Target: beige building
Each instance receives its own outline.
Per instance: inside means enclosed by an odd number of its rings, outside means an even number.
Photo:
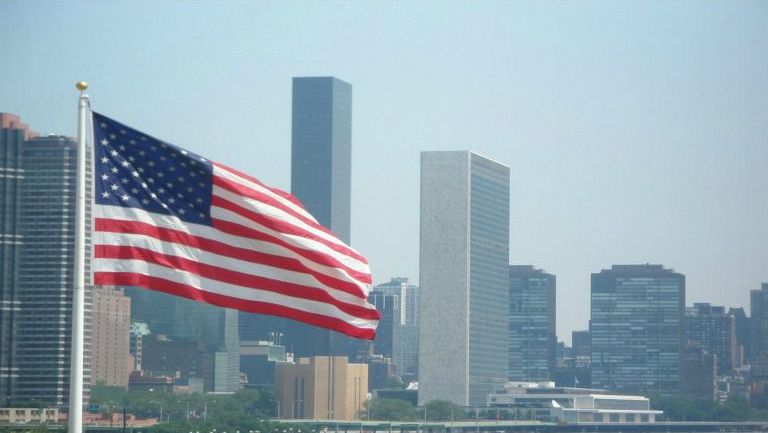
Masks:
[[[349,363],[347,357],[333,357],[321,356],[311,358],[300,358],[297,363],[291,364],[279,363],[276,368],[275,379],[276,398],[279,405],[279,417],[285,419],[325,419],[354,420],[363,408],[368,394],[368,365]]]
[[[122,287],[102,286],[95,286],[93,293],[92,311],[91,374],[92,385],[102,381],[105,385],[127,387],[129,375],[126,367],[129,363],[130,341],[130,298],[125,295]]]
[[[20,425],[31,424],[54,423],[58,422],[59,413],[57,408],[46,408],[42,409],[34,408],[0,408],[0,425]]]

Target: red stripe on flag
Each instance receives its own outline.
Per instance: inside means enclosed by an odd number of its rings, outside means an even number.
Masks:
[[[212,218],[213,227],[225,233],[257,240],[267,241],[284,247],[290,249],[300,255],[319,264],[342,269],[351,277],[360,282],[366,284],[372,284],[372,279],[369,273],[360,272],[350,268],[331,256],[319,251],[300,248],[293,245],[282,239],[242,225],[224,220]]]
[[[177,230],[159,227],[143,222],[119,220],[102,218],[95,218],[95,230],[101,232],[134,234],[148,236],[158,240],[193,247],[219,255],[253,263],[262,264],[282,269],[308,274],[324,285],[364,299],[367,297],[360,287],[351,282],[332,277],[312,269],[303,264],[298,259],[270,254],[234,246],[221,242],[193,235]]]
[[[219,163],[213,162],[212,161],[212,165],[219,167],[262,187],[290,201],[294,204],[302,209],[306,210],[303,204],[297,199],[292,195],[280,189],[267,186],[257,179],[240,171]]]
[[[194,287],[165,279],[135,273],[121,272],[94,272],[94,283],[98,285],[112,285],[135,286],[183,297],[193,300],[254,313],[274,315],[333,330],[357,338],[373,340],[375,336],[375,330],[367,328],[358,328],[342,320],[322,315],[310,313],[281,305],[245,300],[200,290]]]
[[[279,209],[298,219],[309,226],[332,236],[337,237],[333,232],[312,219],[308,218],[304,215],[288,206],[271,196],[245,186],[226,178],[220,177],[213,175],[213,184],[235,194],[248,198],[253,199]]]
[[[367,260],[357,252],[345,246],[330,241],[322,237],[282,220],[255,212],[240,205],[232,202],[220,196],[213,195],[211,203],[215,206],[228,210],[252,221],[285,234],[297,236],[316,241],[337,252],[355,259],[362,263],[367,264]]]
[[[291,297],[311,300],[331,305],[349,315],[368,320],[379,320],[380,314],[374,309],[369,309],[340,301],[321,289],[253,275],[227,269],[176,256],[159,253],[145,248],[127,246],[95,245],[94,250],[94,258],[137,260],[155,264],[169,268],[182,270],[205,278],[252,289],[267,291]]]

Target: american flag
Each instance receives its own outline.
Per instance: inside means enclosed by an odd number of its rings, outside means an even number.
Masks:
[[[366,299],[372,283],[370,270],[366,259],[318,223],[293,196],[278,189],[269,187],[250,176],[148,135],[94,112],[93,117],[94,192],[93,275],[95,284],[137,286],[243,311],[280,316],[365,339],[374,339],[379,313]]]

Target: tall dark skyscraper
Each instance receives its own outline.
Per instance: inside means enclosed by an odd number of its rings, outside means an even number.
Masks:
[[[488,394],[508,380],[509,255],[509,210],[510,188],[508,167],[470,151],[438,151],[421,153],[420,245],[419,404],[440,398],[464,406],[485,404]]]
[[[346,243],[350,242],[352,88],[350,84],[333,77],[298,77],[293,79],[292,120],[291,193],[299,199],[320,224],[328,228]],[[241,313],[240,318],[240,331],[243,339],[254,340],[258,339],[267,340],[270,333],[281,334],[284,345],[298,356],[333,355],[344,355],[353,356],[368,345],[341,334],[284,319]]]
[[[684,331],[683,327],[685,308],[685,276],[659,265],[615,265],[609,270],[604,270],[591,276],[591,326],[592,354],[591,359],[593,387],[619,391],[673,395],[680,392],[680,361]]]
[[[752,377],[757,380],[764,381],[768,381],[768,283],[762,283],[761,290],[750,290],[751,319],[750,317],[751,327],[750,337],[751,339],[751,355]],[[768,397],[764,397],[765,401],[768,402]]]
[[[333,232],[346,243],[350,243],[351,187],[351,142],[352,112],[352,88],[350,84],[333,77],[301,77],[293,79],[292,122],[291,193],[298,198],[318,221]]]
[[[736,320],[734,316],[727,314],[724,306],[713,306],[708,303],[695,303],[694,306],[686,309],[685,324],[685,339],[700,343],[705,351],[716,356],[717,374],[722,375],[732,374],[733,370],[741,367],[741,354],[737,343],[736,328]]]
[[[18,387],[13,399],[17,402],[40,401],[51,405],[62,406],[68,402],[69,382],[74,246],[76,196],[76,141],[59,135],[29,140],[25,143],[22,154],[24,175],[22,190],[20,232],[24,239],[19,260],[19,297],[21,308],[18,332],[17,357],[19,368]],[[90,282],[86,281],[86,306],[84,374],[86,398],[90,381],[90,307],[91,291]],[[86,260],[86,272],[90,266]]]
[[[510,300],[509,321],[509,379],[513,381],[546,381],[552,379],[555,365],[557,339],[556,334],[556,277],[529,265],[511,265],[509,269],[509,296]]]
[[[0,214],[0,406],[9,404],[11,396],[15,395],[18,376],[18,365],[16,361],[18,321],[21,308],[18,293],[18,263],[19,253],[23,240],[19,230],[21,205],[20,204],[23,173],[22,164],[22,151],[24,142],[30,135],[34,135],[24,123],[17,116],[6,113],[0,113],[0,169],[2,173],[0,180],[0,203],[2,207]]]
[[[749,364],[751,343],[750,332],[750,320],[743,307],[731,307],[727,313],[735,318],[737,343],[741,349],[741,364]]]

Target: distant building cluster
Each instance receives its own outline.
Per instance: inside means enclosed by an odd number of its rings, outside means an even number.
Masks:
[[[686,277],[660,264],[616,264],[591,274],[591,312],[589,329],[573,331],[570,348],[558,340],[556,333],[556,275],[529,264],[509,264],[510,167],[471,151],[433,151],[421,153],[420,254],[418,285],[404,276],[373,286],[368,299],[382,313],[376,340],[370,343],[284,319],[228,310],[133,287],[87,287],[85,376],[88,388],[101,384],[133,390],[231,393],[243,388],[274,389],[279,418],[358,419],[370,394],[421,404],[443,399],[464,407],[504,408],[519,417],[564,422],[653,422],[658,415],[644,395],[684,396],[715,401],[744,400],[758,407],[768,407],[768,282],[751,292],[749,316],[743,307],[728,308],[700,302],[686,307]],[[74,236],[76,143],[70,137],[37,135],[15,115],[1,113],[0,118],[0,237],[0,408],[42,404],[50,409],[0,409],[0,421],[52,416],[67,408]],[[319,221],[349,243],[351,230],[352,86],[331,76],[293,79],[291,191]]]

